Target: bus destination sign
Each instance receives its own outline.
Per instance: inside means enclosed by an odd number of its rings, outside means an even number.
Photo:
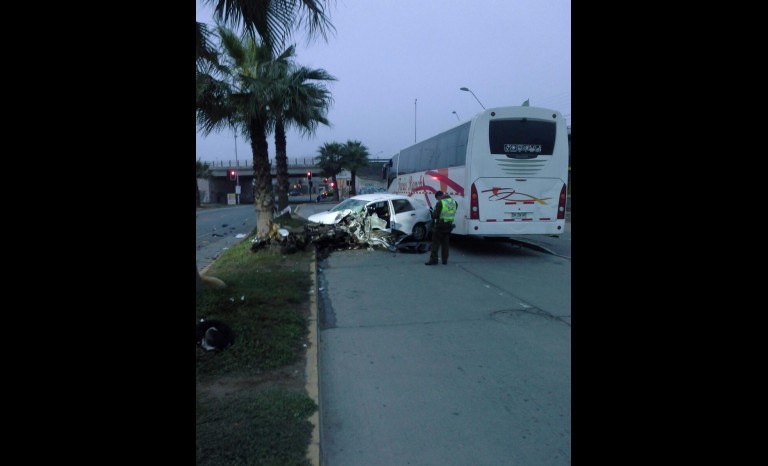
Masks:
[[[509,157],[522,158],[534,158],[542,152],[542,144],[504,144],[504,150],[505,154]]]

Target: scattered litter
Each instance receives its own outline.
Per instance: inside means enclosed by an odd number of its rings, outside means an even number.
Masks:
[[[279,217],[285,215],[290,215],[291,213],[291,207],[289,206],[288,206],[281,211],[277,213],[276,208],[274,212],[273,218]]]
[[[239,233],[234,237],[240,239],[246,237],[247,235],[243,233]]]

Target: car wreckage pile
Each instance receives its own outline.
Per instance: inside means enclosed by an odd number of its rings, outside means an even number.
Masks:
[[[376,214],[368,215],[364,212],[358,213],[352,212],[338,223],[331,225],[320,224],[311,222],[303,226],[303,230],[298,232],[283,228],[277,223],[273,224],[272,229],[265,240],[254,238],[252,242],[251,251],[255,252],[268,247],[278,247],[282,253],[290,254],[305,249],[309,244],[314,243],[320,255],[325,256],[332,251],[365,248],[372,250],[377,247],[393,252],[423,253],[430,251],[430,243],[426,241],[416,242],[412,236],[397,230],[389,231],[385,230],[387,222]]]

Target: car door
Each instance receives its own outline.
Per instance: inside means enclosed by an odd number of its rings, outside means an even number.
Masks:
[[[403,232],[407,234],[411,234],[413,230],[414,224],[418,222],[417,214],[416,210],[412,204],[408,199],[395,199],[391,201],[392,205],[392,228]]]

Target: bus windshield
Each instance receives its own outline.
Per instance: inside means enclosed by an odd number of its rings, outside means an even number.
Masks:
[[[553,155],[555,143],[556,125],[553,121],[536,121],[525,119],[510,119],[508,120],[489,121],[489,133],[490,154],[495,155],[505,155],[511,158],[531,158],[541,155]]]

